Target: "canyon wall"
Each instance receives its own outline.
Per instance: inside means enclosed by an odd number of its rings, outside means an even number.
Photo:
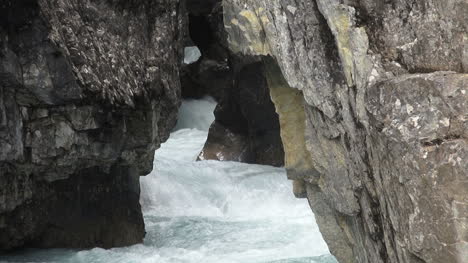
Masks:
[[[229,59],[231,65],[232,81],[226,89],[215,110],[215,122],[211,125],[206,143],[198,158],[203,160],[210,159],[225,161],[235,161],[276,166],[284,166],[284,151],[280,136],[280,128],[278,116],[270,97],[263,63],[259,60],[246,57],[236,57],[231,55]]]
[[[183,65],[181,74],[183,98],[200,98],[207,95],[212,96],[218,103],[214,113],[216,121],[211,125],[207,141],[199,156],[199,160],[211,160],[234,161],[279,166],[284,164],[284,153],[280,135],[280,130],[278,117],[270,97],[264,68],[261,59],[250,56],[244,56],[235,54],[229,50],[226,31],[224,27],[222,1],[218,0],[201,1],[197,0],[187,0],[189,38],[185,41],[187,46],[196,46],[200,49],[201,57],[194,63]]]
[[[240,160],[277,165],[284,147],[284,162],[297,197],[307,197],[331,251],[341,263],[466,263],[468,259],[468,107],[467,103],[468,69],[468,3],[464,0],[397,0],[389,1],[355,0],[223,0],[223,12],[217,0],[188,2],[192,25],[208,25],[214,42],[209,42],[199,29],[189,29],[183,2],[172,0],[8,0],[0,2],[0,186],[0,250],[26,246],[47,247],[112,247],[142,242],[144,229],[139,201],[139,176],[150,173],[155,149],[166,139],[175,123],[181,94],[179,68],[186,85],[213,85],[207,90],[220,101],[208,144],[243,146],[238,153],[250,150],[250,157]],[[193,65],[181,67],[183,45],[198,45],[202,51],[202,59]],[[230,133],[241,141],[225,141]],[[269,147],[276,153],[261,156]],[[220,26],[223,14],[226,33]],[[212,153],[220,152],[216,145]]]
[[[146,1],[142,0],[19,0],[9,0],[0,2],[0,250],[24,246],[45,247],[108,247],[128,245],[142,241],[145,233],[139,201],[139,176],[147,174],[152,170],[155,149],[167,138],[176,121],[180,98],[179,65],[183,58],[181,53],[185,24],[185,14],[179,1],[165,0]]]
[[[262,57],[272,98],[279,116],[288,177],[294,181],[294,191],[297,197],[307,197],[323,235],[331,251],[341,263],[438,263],[445,262],[468,263],[468,73],[468,3],[463,0],[438,1],[434,0],[415,1],[411,0],[378,1],[368,0],[224,0],[224,21],[230,48],[233,52],[247,56]]]

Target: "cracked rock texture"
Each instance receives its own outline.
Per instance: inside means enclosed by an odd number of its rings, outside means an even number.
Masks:
[[[181,12],[182,5],[178,1],[158,0],[153,1],[95,0],[7,0],[0,2],[0,250],[24,246],[45,247],[107,247],[128,245],[142,241],[145,232],[139,201],[139,176],[151,172],[155,149],[167,138],[176,121],[177,109],[180,103],[179,65],[181,60],[184,18]]]
[[[279,115],[288,177],[294,181],[295,196],[308,198],[322,233],[332,252],[341,263],[468,263],[468,73],[468,2],[464,0],[403,0],[385,1],[363,0],[224,0],[224,21],[231,51],[249,56],[262,56],[272,99]]]

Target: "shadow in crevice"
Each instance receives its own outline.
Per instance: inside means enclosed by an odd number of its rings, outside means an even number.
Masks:
[[[182,85],[182,94],[184,98],[199,99],[207,95],[213,97],[218,103],[215,112],[215,120],[210,129],[208,138],[200,158],[204,160],[209,159],[281,166],[284,165],[284,151],[280,136],[279,120],[269,94],[263,61],[260,57],[233,54],[228,48],[227,39],[227,34],[224,27],[223,12],[220,1],[209,1],[201,6],[197,6],[198,1],[191,0],[187,3],[189,23],[189,38],[186,42],[199,48],[201,53],[201,58],[194,63],[182,67],[181,81]]]

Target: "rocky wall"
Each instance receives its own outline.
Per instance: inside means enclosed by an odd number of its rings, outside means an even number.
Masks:
[[[250,0],[224,0],[225,26],[231,51],[246,55],[267,57],[266,62],[279,69],[269,79],[271,95],[280,116],[282,138],[285,149],[289,177],[294,180],[296,196],[307,196],[322,233],[332,252],[340,262],[438,263],[443,262],[466,263],[468,259],[468,205],[467,98],[467,14],[468,4],[464,0],[436,1],[429,0],[421,1],[401,0],[393,1],[341,0],[288,0],[284,1]],[[284,77],[283,85],[277,78],[280,71]],[[309,154],[299,154],[304,144]],[[291,120],[303,120],[303,123],[292,124]],[[299,177],[296,170],[305,171]],[[303,103],[298,97],[302,93]]]
[[[24,246],[45,247],[108,247],[128,245],[141,242],[145,233],[139,201],[139,176],[148,174],[152,169],[155,149],[167,138],[176,121],[180,98],[179,66],[181,62],[184,18],[183,6],[179,1],[65,0],[10,0],[0,2],[0,251]]]
[[[189,37],[186,41],[187,45],[196,45],[200,50],[201,56],[196,62],[182,66],[182,97],[187,98],[200,98],[207,95],[213,97],[218,103],[214,113],[216,121],[211,125],[207,141],[198,159],[203,160],[212,160],[233,161],[278,166],[284,165],[284,152],[280,136],[279,121],[273,104],[270,99],[265,70],[261,59],[248,56],[241,56],[234,54],[229,50],[226,31],[224,27],[222,1],[218,0],[203,1],[193,0],[187,0]]]

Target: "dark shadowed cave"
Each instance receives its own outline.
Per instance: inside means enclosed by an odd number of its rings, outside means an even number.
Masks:
[[[204,160],[215,159],[229,160],[278,166],[284,165],[284,153],[281,142],[278,116],[271,101],[262,60],[260,57],[243,56],[236,55],[229,51],[227,44],[227,35],[224,28],[222,8],[220,1],[213,1],[211,5],[207,4],[197,8],[198,3],[189,1],[188,5],[189,19],[189,38],[185,43],[193,43],[200,49],[202,56],[197,62],[183,66],[181,79],[182,87],[182,97],[187,98],[199,98],[208,95],[216,99],[218,103],[215,113],[216,119],[210,129],[208,140],[199,158]]]

